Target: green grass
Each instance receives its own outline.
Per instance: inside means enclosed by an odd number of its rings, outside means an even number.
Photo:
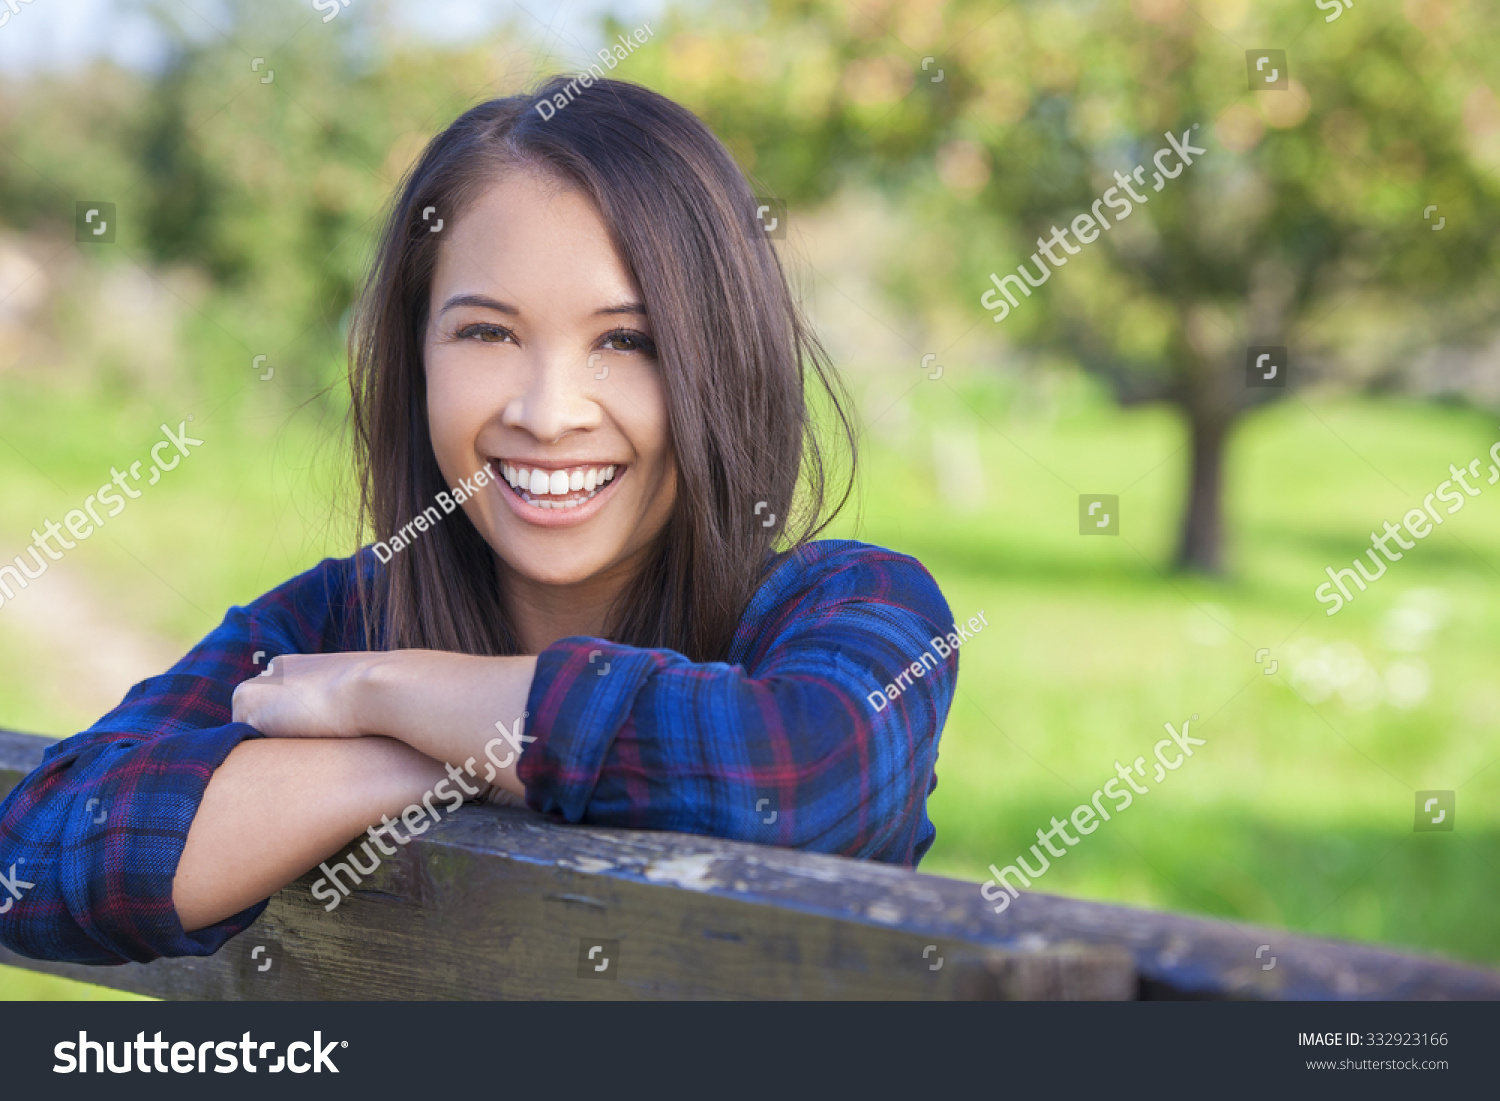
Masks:
[[[1371,400],[1293,398],[1248,420],[1232,440],[1226,497],[1232,561],[1228,580],[1205,581],[1168,572],[1186,463],[1183,426],[1163,409],[1119,412],[1080,382],[1040,402],[1034,392],[954,373],[921,383],[897,409],[867,402],[861,510],[836,530],[912,554],[928,565],[960,619],[984,611],[991,626],[962,647],[959,691],[945,730],[931,810],[939,835],[923,870],[977,880],[1026,849],[1053,815],[1064,817],[1114,773],[1195,712],[1204,745],[1167,780],[1055,862],[1039,891],[1256,921],[1308,933],[1379,942],[1500,964],[1500,687],[1500,485],[1487,488],[1334,618],[1312,596],[1326,565],[1348,565],[1383,519],[1395,520],[1500,436],[1495,419],[1468,410]],[[187,646],[212,627],[230,604],[250,599],[326,554],[348,552],[327,491],[342,459],[314,412],[292,415],[258,391],[235,412],[206,413],[193,421],[205,447],[70,557],[93,577],[102,611]],[[0,537],[13,546],[41,519],[75,506],[116,466],[144,455],[162,423],[193,411],[125,397],[108,399],[5,379],[0,412]],[[14,631],[0,608],[0,724],[62,734],[93,721],[45,685],[45,657]],[[1079,493],[1120,493],[1122,536],[1081,538],[1076,525]],[[1456,831],[1413,833],[1415,790],[1457,789]],[[0,969],[0,997],[96,997],[98,990]],[[937,489],[937,462],[950,473],[967,458],[982,472],[983,498],[955,503]],[[1422,699],[1390,697],[1424,667],[1430,684]],[[1329,670],[1346,672],[1341,691],[1328,687]]]
[[[88,983],[78,982],[16,968],[0,967],[0,1000],[49,1001],[74,1000],[107,1001],[148,1001],[153,999]]]
[[[1500,962],[1500,798],[1500,485],[1486,489],[1333,618],[1312,596],[1326,565],[1348,566],[1383,519],[1398,521],[1459,464],[1484,454],[1500,434],[1493,419],[1462,410],[1367,401],[1286,402],[1246,422],[1232,444],[1226,499],[1233,547],[1231,580],[1212,583],[1166,572],[1184,480],[1184,427],[1162,409],[1126,413],[1080,400],[1050,424],[1028,423],[989,386],[966,391],[925,382],[905,431],[869,430],[860,536],[914,554],[931,568],[959,619],[983,610],[992,626],[962,648],[958,696],[943,736],[938,787],[929,806],[939,835],[923,869],[976,880],[1025,851],[1054,815],[1063,818],[1113,775],[1114,763],[1150,755],[1166,724],[1200,714],[1194,731],[1208,742],[1171,777],[1055,861],[1037,890],[1264,922],[1304,932],[1422,948],[1476,960]],[[987,488],[983,506],[966,512],[936,494],[933,438],[976,438]],[[1310,663],[1335,644],[1362,676],[1314,706],[1292,687],[1300,667],[1310,696],[1320,695]],[[1416,661],[1430,670],[1430,691],[1414,708],[1374,698],[1372,678]],[[1079,537],[1078,493],[1120,493],[1121,537]],[[1457,789],[1456,831],[1414,834],[1415,790]],[[1400,618],[1439,600],[1447,606],[1434,630],[1400,635]]]

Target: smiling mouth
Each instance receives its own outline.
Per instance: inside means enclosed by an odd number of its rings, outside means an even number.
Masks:
[[[531,507],[546,510],[567,510],[575,508],[592,499],[623,475],[627,468],[625,464],[581,465],[556,469],[547,469],[497,459],[491,461],[491,467],[499,472],[514,494]]]

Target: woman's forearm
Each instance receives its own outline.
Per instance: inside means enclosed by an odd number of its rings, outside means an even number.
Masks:
[[[250,724],[273,740],[311,740],[385,737],[404,743],[431,759],[465,769],[471,758],[481,783],[523,798],[526,792],[515,775],[524,739],[525,712],[537,661],[535,656],[478,656],[442,651],[409,649],[384,652],[358,652],[279,656],[274,659],[275,676],[252,677],[235,688],[232,712],[233,721]],[[495,751],[487,756],[485,748],[493,743]]]
[[[431,789],[446,773],[437,761],[398,741],[380,736],[336,739],[252,739],[237,745],[211,777],[189,831],[173,885],[174,904],[185,931],[191,931],[222,921],[285,886],[385,815],[394,816]]]
[[[536,657],[483,657],[438,651],[406,650],[373,655],[357,688],[360,730],[396,738],[429,757],[462,768],[472,757],[480,779],[520,797],[526,793],[515,772],[522,746],[525,711],[536,664]],[[484,747],[498,738],[503,740],[487,758]],[[494,770],[493,781],[488,776],[489,766],[505,763]]]

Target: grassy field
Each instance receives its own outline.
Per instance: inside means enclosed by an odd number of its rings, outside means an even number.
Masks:
[[[1233,444],[1228,491],[1233,581],[1211,584],[1165,573],[1183,477],[1183,430],[1164,412],[1119,413],[1082,398],[1044,427],[982,390],[925,392],[910,434],[975,440],[986,482],[983,506],[965,514],[931,499],[933,461],[912,463],[915,445],[871,448],[864,536],[912,552],[931,567],[959,618],[984,610],[993,626],[963,648],[958,697],[945,732],[932,811],[939,837],[924,869],[982,879],[990,862],[1005,864],[1112,775],[1116,759],[1129,763],[1194,712],[1207,745],[1166,782],[1055,862],[1040,890],[1240,918],[1312,933],[1420,947],[1478,960],[1500,961],[1494,911],[1500,900],[1500,690],[1500,485],[1479,496],[1334,617],[1312,597],[1327,565],[1347,566],[1383,519],[1395,519],[1500,436],[1493,421],[1467,411],[1366,402],[1286,403],[1246,424]],[[1121,494],[1121,537],[1080,538],[1076,498],[1083,492]],[[1414,834],[1414,791],[1457,789],[1457,830]]]
[[[1500,437],[1495,419],[1470,410],[1371,400],[1294,398],[1247,421],[1232,442],[1227,492],[1232,568],[1226,581],[1193,580],[1166,571],[1181,497],[1185,451],[1182,425],[1162,409],[1121,413],[1077,380],[1039,390],[951,372],[891,405],[889,380],[866,395],[861,509],[837,530],[918,556],[937,578],[958,618],[984,613],[990,625],[962,648],[959,692],[945,731],[931,811],[939,836],[922,869],[978,881],[1025,850],[1053,815],[1064,817],[1115,773],[1194,713],[1193,734],[1207,741],[1176,773],[1054,863],[1039,891],[1252,920],[1307,933],[1389,943],[1500,964],[1500,634],[1500,485],[1487,488],[1334,618],[1312,596],[1328,565],[1347,566],[1385,519],[1395,520]],[[68,559],[88,575],[99,615],[185,647],[215,624],[229,604],[246,601],[327,553],[344,553],[343,528],[327,502],[340,460],[316,411],[291,416],[260,394],[233,415],[205,413],[193,422],[206,446]],[[192,410],[65,392],[8,378],[0,392],[0,549],[19,546],[30,527],[81,502],[112,466],[144,456],[162,420],[176,422]],[[0,611],[0,725],[68,733],[96,719],[48,682],[49,655]],[[1078,496],[1120,494],[1121,536],[1079,537]],[[1457,790],[1455,831],[1413,833],[1415,791]],[[99,991],[0,969],[0,997],[92,997]]]

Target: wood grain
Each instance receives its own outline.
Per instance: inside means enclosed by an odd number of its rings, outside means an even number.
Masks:
[[[259,921],[212,956],[100,967],[27,960],[0,948],[0,962],[172,999],[742,999],[1500,998],[1500,973],[1445,961],[1216,921],[1026,893],[997,916],[975,884],[867,862],[691,835],[553,824],[523,809],[466,806],[389,856],[330,913],[309,891],[318,872],[277,893]],[[38,764],[48,739],[0,731],[0,794]]]

